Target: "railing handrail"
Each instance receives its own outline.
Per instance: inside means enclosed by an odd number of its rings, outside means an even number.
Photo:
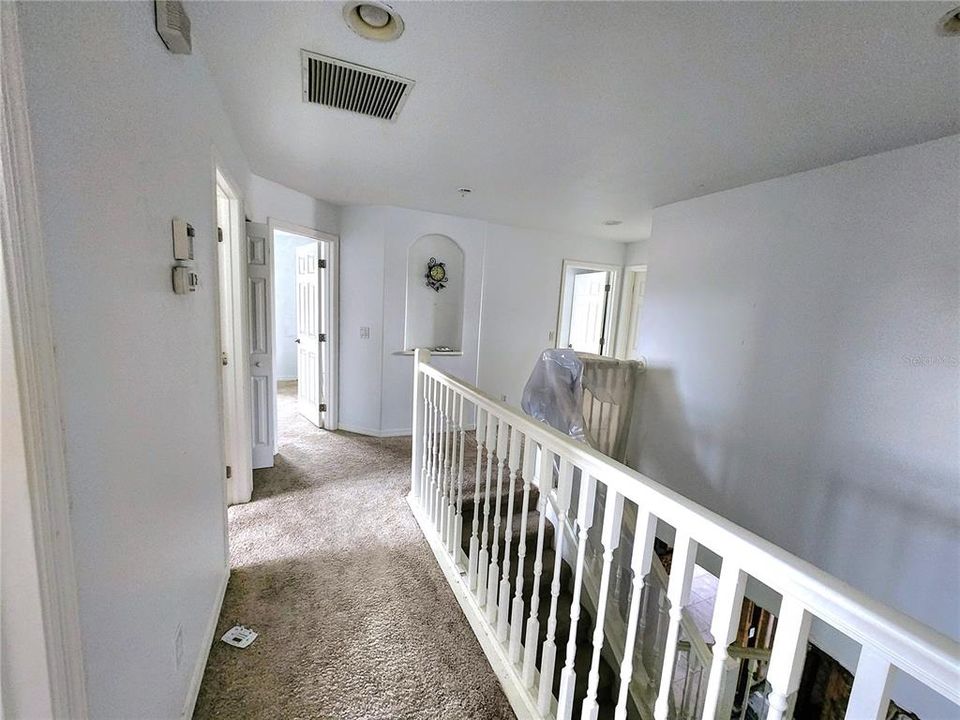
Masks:
[[[553,452],[561,455],[626,498],[651,511],[656,516],[674,527],[687,529],[693,539],[727,558],[733,558],[741,570],[783,595],[792,597],[814,616],[834,627],[865,647],[869,647],[886,656],[892,665],[923,683],[955,704],[960,705],[960,644],[899,610],[889,607],[806,561],[642,474],[574,440],[545,424],[538,422],[473,386],[428,364],[419,363],[420,372],[448,385],[469,398],[478,408],[491,412]]]

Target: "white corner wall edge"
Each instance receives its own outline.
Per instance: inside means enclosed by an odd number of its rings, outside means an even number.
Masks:
[[[3,129],[0,145],[0,233],[3,237],[4,292],[9,292],[9,308],[20,406],[26,470],[35,539],[41,607],[49,681],[49,699],[55,717],[87,718],[88,710],[82,652],[78,596],[70,523],[64,438],[44,250],[41,233],[34,162],[27,107],[16,3],[0,3],[0,123]]]
[[[181,715],[182,720],[189,720],[193,715],[210,652],[215,639],[215,635],[230,575],[230,567],[225,567],[220,584],[204,634],[200,652],[193,670],[183,711]]]

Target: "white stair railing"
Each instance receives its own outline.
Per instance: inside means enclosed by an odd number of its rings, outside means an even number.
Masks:
[[[894,671],[907,674],[960,708],[960,644],[911,618],[872,599],[821,570],[633,470],[499,402],[474,387],[429,365],[430,352],[418,349],[414,359],[413,439],[409,504],[519,718],[571,717],[570,688],[577,686],[576,667],[563,663],[560,703],[553,693],[562,552],[574,471],[603,500],[601,582],[591,660],[580,718],[586,720],[598,716],[598,659],[605,646],[617,641],[620,684],[606,700],[618,719],[634,712],[626,685],[640,673],[650,684],[654,720],[682,717],[729,719],[737,674],[730,669],[744,659],[737,648],[728,648],[737,627],[746,581],[752,577],[781,596],[777,627],[767,669],[769,719],[791,718],[805,656],[811,620],[817,618],[862,646],[846,718],[884,720]],[[696,647],[701,638],[681,637],[697,547],[705,547],[721,558],[722,567],[711,629],[716,641],[711,650]],[[610,636],[602,619],[610,585],[611,563],[626,517],[632,517],[631,593],[623,638]],[[514,582],[511,564],[512,505],[501,523],[500,504],[513,502],[515,488],[523,487],[522,514],[534,511],[529,502],[533,469],[540,460],[537,540],[530,593],[524,594],[523,566],[530,560],[521,527]],[[653,597],[651,564],[653,532],[659,520],[675,529],[673,559],[665,596]],[[460,551],[459,542],[467,425],[475,425],[476,450],[475,487],[468,555]],[[540,601],[547,516],[559,519],[550,600],[545,619]],[[698,665],[683,678],[674,678],[679,652]],[[673,685],[682,679],[685,687],[677,702]],[[547,623],[546,641],[539,645],[540,623]],[[623,514],[627,501],[637,507],[637,513]],[[582,560],[578,560],[574,576],[582,578]],[[585,508],[577,515],[589,529]],[[655,665],[660,678],[648,676]]]

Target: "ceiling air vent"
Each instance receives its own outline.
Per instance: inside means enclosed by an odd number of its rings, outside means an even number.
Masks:
[[[412,80],[304,50],[302,56],[303,100],[386,120],[395,120],[414,84]]]

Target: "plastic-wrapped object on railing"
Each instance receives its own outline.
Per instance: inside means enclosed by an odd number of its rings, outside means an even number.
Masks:
[[[522,409],[530,416],[579,441],[589,443],[584,429],[582,373],[584,364],[573,349],[547,349],[542,352],[524,388],[521,404]]]

